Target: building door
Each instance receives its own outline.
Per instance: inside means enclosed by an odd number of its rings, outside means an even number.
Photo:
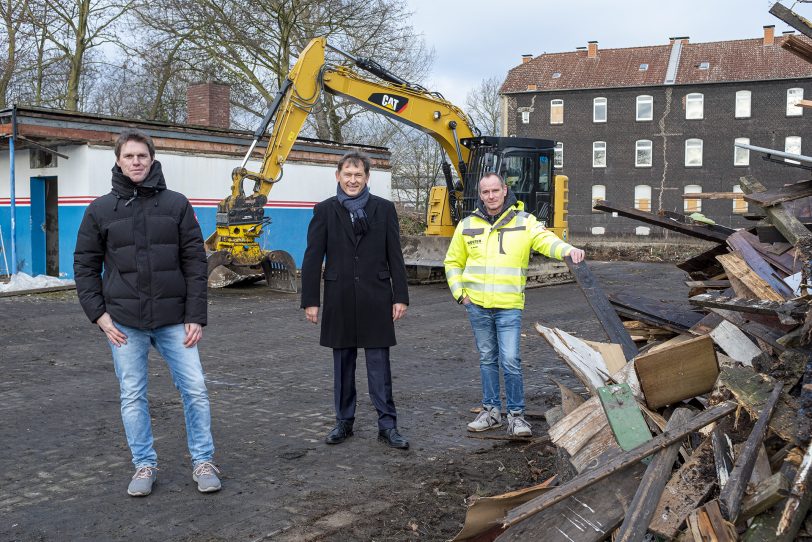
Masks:
[[[32,275],[44,274],[59,277],[58,183],[56,177],[32,177],[30,186],[31,200],[31,237]]]

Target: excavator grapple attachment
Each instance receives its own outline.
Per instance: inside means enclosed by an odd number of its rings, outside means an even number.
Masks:
[[[250,284],[264,279],[269,287],[274,290],[285,293],[294,293],[298,292],[296,278],[297,268],[291,255],[284,251],[278,250],[263,253],[262,259],[258,262],[238,262],[228,251],[222,250],[208,254],[208,287],[213,288],[221,288],[225,287]]]
[[[267,285],[273,290],[288,293],[297,293],[297,284],[296,279],[297,267],[292,257],[288,252],[281,250],[275,250],[265,254],[261,263]]]

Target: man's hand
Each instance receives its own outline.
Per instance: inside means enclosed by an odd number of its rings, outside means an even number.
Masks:
[[[470,297],[466,295],[462,300],[461,303],[463,305],[467,305],[471,303]]]
[[[117,328],[113,322],[111,316],[106,312],[97,319],[96,323],[105,334],[110,342],[117,347],[127,344],[127,335]]]
[[[392,307],[392,311],[393,321],[396,321],[404,317],[407,311],[407,305],[402,303],[395,303]]]
[[[319,306],[313,306],[311,307],[305,307],[305,313],[306,319],[313,324],[317,324],[318,322]]]
[[[194,346],[201,340],[203,336],[202,325],[197,323],[185,323],[185,329],[186,335],[183,343],[185,347],[190,348]]]
[[[573,248],[568,255],[571,259],[573,263],[577,264],[584,260],[585,256],[584,250],[576,248]]]

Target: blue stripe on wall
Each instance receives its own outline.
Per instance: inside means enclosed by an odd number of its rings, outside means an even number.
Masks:
[[[307,227],[312,216],[312,209],[291,209],[267,208],[264,213],[271,218],[272,223],[265,227],[260,239],[261,246],[267,250],[285,250],[291,254],[297,266],[301,266],[306,244]],[[58,210],[59,230],[59,265],[60,275],[64,278],[73,278],[73,255],[78,230],[86,208],[85,206],[60,206]],[[17,249],[18,271],[32,274],[31,219],[30,206],[16,207],[17,223]],[[205,239],[215,230],[216,207],[196,207],[195,211]],[[11,230],[10,225],[10,206],[0,206],[0,226],[6,251],[6,258],[10,259]],[[8,274],[3,261],[0,255],[0,274]]]

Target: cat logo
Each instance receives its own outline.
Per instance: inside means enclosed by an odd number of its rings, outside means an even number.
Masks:
[[[402,96],[382,93],[374,93],[369,96],[368,101],[399,114],[404,111],[408,103],[408,98]]]

